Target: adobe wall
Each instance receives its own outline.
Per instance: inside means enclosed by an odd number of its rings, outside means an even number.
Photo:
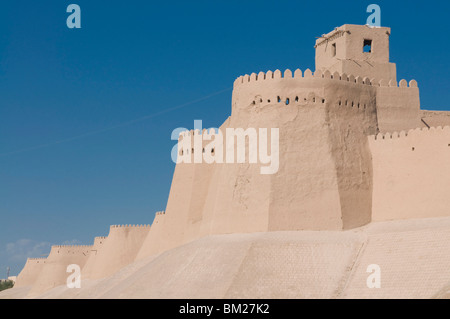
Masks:
[[[87,260],[91,251],[92,246],[71,246],[59,245],[57,246],[52,246],[50,253],[46,260],[44,265],[38,277],[34,283],[30,291],[29,296],[32,297],[40,294],[43,292],[60,285],[65,285],[70,274],[67,271],[67,265],[75,264],[82,268]]]
[[[33,285],[39,276],[46,262],[46,258],[28,258],[24,267],[20,273],[17,277],[14,287],[16,288]]]
[[[342,229],[348,229],[365,225],[371,221],[372,196],[372,160],[366,136],[378,132],[378,128],[376,96],[378,87],[370,83],[368,79],[363,79],[364,83],[359,83],[361,78],[355,79],[356,83],[353,83],[353,77],[335,74],[325,87],[325,93],[329,103],[327,113],[327,124],[332,157],[334,162],[340,202],[340,212],[342,220]],[[325,72],[324,77],[330,79],[330,74]]]
[[[376,135],[368,138],[374,165],[373,216],[374,221],[415,218],[423,218],[445,216],[450,216],[450,197],[448,191],[450,187],[450,127],[426,128]]]
[[[365,136],[378,132],[377,123],[376,96],[378,85],[374,80],[328,72],[322,73],[318,71],[313,74],[310,70],[306,70],[304,76],[299,69],[293,73],[287,69],[282,77],[279,71],[241,77],[235,83],[232,118],[243,118],[243,106],[248,105],[250,109],[255,107],[249,100],[277,101],[281,100],[271,113],[267,113],[267,121],[270,127],[280,127],[280,169],[277,174],[271,176],[269,226],[268,230],[303,230],[344,229],[364,225],[370,221],[371,207],[371,157]],[[257,103],[256,108],[270,109],[270,103]]]
[[[166,222],[166,217],[165,212],[160,211],[156,213],[152,224],[149,231],[142,244],[136,256],[135,260],[138,261],[144,259],[149,256],[154,255],[162,251],[167,250],[170,244],[166,244],[169,239],[166,232],[170,230],[170,226]],[[181,243],[182,239],[178,238]]]
[[[312,94],[307,99],[280,109],[276,124],[280,129],[280,167],[278,173],[271,176],[269,224],[269,230],[296,230],[309,229],[313,230],[330,229],[342,229],[340,210],[340,204],[337,179],[331,151],[328,129],[326,122],[328,103],[323,90],[320,93]],[[283,96],[283,100],[291,96],[296,96],[299,92],[286,92]],[[325,98],[326,103],[321,102]]]
[[[209,164],[204,161],[203,154],[207,153],[212,154],[212,148],[207,147],[209,143],[214,140],[214,136],[204,129],[202,132],[190,130],[180,136],[179,145],[191,144],[191,149],[187,151],[184,155],[189,157],[191,163],[177,163],[174,175],[167,205],[164,217],[164,222],[168,227],[164,232],[166,238],[162,246],[167,245],[173,247],[180,243],[184,243],[200,236],[201,228],[203,221],[203,214],[205,207],[213,181],[213,175],[219,164]],[[201,144],[196,145],[196,141],[201,139]],[[210,140],[202,139],[206,135]],[[225,129],[222,125],[221,130]]]
[[[136,259],[141,259],[149,255],[158,253],[169,249],[191,240],[200,236],[200,229],[203,217],[204,204],[207,199],[209,190],[209,184],[215,169],[215,164],[199,163],[194,163],[194,156],[202,155],[202,148],[206,145],[203,141],[197,154],[192,152],[194,145],[194,135],[199,133],[192,130],[181,134],[178,144],[179,146],[179,156],[182,155],[190,159],[190,163],[180,163],[176,165],[172,180],[168,201],[165,212],[160,212],[156,214],[152,226],[146,239]],[[183,147],[183,139],[193,141],[189,149]]]
[[[411,80],[408,87],[407,80],[401,80],[398,84],[394,81],[381,80],[377,92],[376,98],[377,104],[378,120],[380,132],[389,132],[413,129],[423,126],[420,120],[420,102],[419,89],[418,89],[416,80]]]
[[[335,73],[305,70],[304,75],[301,70],[281,72],[277,71],[241,76],[235,80],[232,101],[232,115],[220,128],[224,135],[227,128],[279,128],[279,143],[280,164],[278,172],[272,175],[264,175],[260,173],[261,164],[248,164],[248,150],[245,163],[221,164],[193,163],[195,156],[199,156],[194,141],[198,131],[190,131],[180,134],[179,145],[185,138],[191,142],[190,147],[179,146],[179,152],[179,156],[190,157],[191,163],[180,163],[176,165],[166,211],[163,216],[155,218],[155,229],[150,231],[137,258],[161,252],[203,236],[214,234],[257,232],[277,230],[333,230],[354,228],[370,222],[372,211],[372,158],[366,136],[376,134],[383,127],[399,127],[416,125],[418,118],[415,106],[405,111],[410,119],[403,122],[389,122],[390,116],[398,113],[385,113],[383,98],[394,97],[406,107],[410,107],[408,99],[418,94],[417,84],[413,80],[407,88],[403,79],[397,88],[392,80],[386,88],[386,81]],[[208,141],[202,141],[203,152]]]
[[[107,237],[103,236],[98,236],[100,237],[95,237],[93,246],[92,247],[89,257],[84,266],[82,269],[81,274],[83,279],[87,279],[91,278],[92,272],[95,268],[96,263],[97,263],[99,251],[102,249],[107,239]]]
[[[420,114],[421,122],[421,127],[435,127],[442,126],[442,127],[450,125],[450,112],[448,111],[436,111],[422,110],[418,113]]]
[[[261,168],[269,164],[248,164],[248,139],[245,163],[236,163],[237,146],[235,142],[235,163],[205,163],[202,154],[212,151],[204,140],[198,145],[194,142],[201,132],[189,131],[180,134],[178,155],[191,159],[189,163],[178,163],[175,168],[166,211],[156,213],[152,226],[111,226],[109,236],[96,238],[93,246],[72,247],[54,246],[44,265],[29,259],[18,279],[19,287],[36,282],[31,293],[36,294],[57,285],[64,284],[67,278],[66,268],[69,263],[82,265],[82,278],[97,279],[107,277],[135,260],[140,260],[202,237],[219,234],[306,230],[341,230],[362,226],[372,221],[449,216],[450,197],[447,191],[450,185],[450,126],[433,128],[439,125],[450,125],[450,112],[421,111],[419,90],[416,80],[396,82],[395,64],[389,62],[389,28],[369,28],[365,26],[345,25],[316,40],[316,72],[298,70],[294,72],[277,70],[242,76],[235,80],[231,104],[231,116],[219,127],[225,135],[226,128],[268,128],[275,128],[279,128],[279,170],[273,175],[261,175]],[[373,52],[367,54],[362,51],[362,44],[367,37],[373,40]],[[336,56],[329,56],[329,44],[337,44]],[[199,157],[204,163],[192,163]],[[190,140],[188,147],[181,143]]]
[[[215,165],[203,211],[203,221],[201,227],[201,235],[216,234],[238,232],[249,232],[268,231],[268,216],[270,184],[270,175],[262,175],[260,172],[261,164],[249,164],[249,137],[245,137],[245,163],[237,163],[238,140],[234,137],[233,159],[234,163],[213,164]],[[248,102],[249,109],[242,111],[239,116],[232,114],[227,123],[219,129],[226,135],[226,129],[237,128],[247,130],[247,128],[274,127],[268,120],[270,112],[253,105],[253,100]],[[224,159],[231,154],[231,149],[227,149],[223,155]],[[233,103],[237,103],[233,95]]]
[[[94,279],[98,279],[110,276],[118,270],[134,261],[149,231],[150,227],[149,225],[112,225],[110,228],[109,234],[106,241],[102,244],[102,248],[97,251],[95,262],[89,270],[89,278]]]
[[[190,163],[180,163],[176,165],[166,211],[163,216],[157,216],[137,259],[160,252],[209,234],[260,232],[272,230],[329,229],[342,229],[364,224],[370,221],[371,197],[371,167],[366,135],[377,133],[375,104],[376,88],[369,80],[351,76],[317,72],[313,75],[309,69],[304,72],[286,70],[283,74],[278,71],[241,76],[235,81],[232,101],[232,115],[220,128],[225,135],[226,128],[280,128],[280,167],[275,175],[264,175],[260,173],[261,164],[253,164],[245,163],[224,164]],[[181,134],[179,142],[189,138],[194,148],[194,136],[200,132],[191,131]],[[193,153],[194,149],[185,148],[179,155],[189,155],[192,161],[197,154]],[[338,157],[343,149],[347,150],[346,156]],[[358,210],[357,217],[351,214]]]
[[[324,140],[327,136],[326,130],[313,133],[310,128],[317,129],[317,124],[324,121],[325,107],[322,102],[323,92],[319,79],[314,79],[310,70],[305,71],[305,78],[299,69],[293,74],[289,69],[282,75],[281,71],[270,72],[248,75],[239,78],[235,81],[232,100],[232,114],[226,126],[221,128],[224,133],[226,128],[267,128],[270,142],[271,128],[279,128],[280,141],[279,158],[280,165],[275,175],[262,175],[260,169],[268,164],[248,164],[248,152],[246,153],[246,163],[224,164],[216,164],[208,193],[203,216],[202,235],[232,233],[261,232],[283,228],[287,229],[294,228],[304,229],[311,225],[311,221],[301,217],[303,223],[300,225],[294,221],[300,219],[285,207],[290,202],[293,207],[297,205],[291,201],[298,199],[294,183],[302,184],[294,172],[290,170],[289,164],[297,168],[299,163],[308,162],[307,158],[311,153],[300,151],[291,145],[302,141],[301,134],[297,130],[301,128],[305,134],[309,134],[312,139],[308,139],[312,148],[322,144],[317,140]],[[337,201],[324,202],[328,216],[336,213],[324,227],[341,227]],[[315,171],[327,176],[323,168],[327,167],[329,172],[334,170],[331,159],[324,158],[322,166]],[[330,186],[331,197],[338,198],[337,191]],[[329,184],[333,185],[333,174],[329,174]],[[305,180],[313,180],[314,175],[304,176]],[[315,201],[310,192],[309,203]],[[327,153],[327,144],[324,144],[323,153]],[[317,213],[315,218],[320,218],[320,213]],[[288,159],[283,158],[288,153]],[[236,157],[236,143],[234,153]],[[317,158],[321,155],[316,153]],[[248,140],[246,145],[248,150]]]

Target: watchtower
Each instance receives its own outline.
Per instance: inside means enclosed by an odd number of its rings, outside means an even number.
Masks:
[[[324,71],[328,70],[332,73],[337,71],[341,74],[346,73],[346,74],[380,80],[392,80],[396,81],[396,65],[389,62],[389,46],[390,28],[386,27],[373,27],[366,25],[354,25],[346,24],[318,38],[315,45],[316,53],[315,59],[316,65],[316,70]]]

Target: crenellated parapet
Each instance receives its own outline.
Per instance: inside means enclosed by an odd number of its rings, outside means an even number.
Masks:
[[[152,227],[154,227],[162,221],[165,216],[165,211],[158,211],[160,212],[156,212],[155,215],[152,225]]]
[[[286,80],[290,81],[295,80],[305,81],[313,79],[321,79],[343,81],[358,85],[384,86],[405,88],[410,87],[418,87],[417,81],[413,80],[409,81],[409,86],[407,81],[403,79],[398,83],[393,80],[388,80],[372,78],[343,74],[336,72],[332,73],[329,71],[322,72],[319,70],[313,73],[310,69],[306,69],[304,73],[299,69],[296,69],[293,74],[290,69],[286,69],[283,73],[278,69],[273,72],[271,71],[263,72],[248,74],[238,77],[234,82],[234,87],[246,86],[262,82],[267,83],[272,83],[269,81],[281,81]]]
[[[248,74],[237,78],[234,83],[232,106],[233,114],[242,110],[252,110],[252,104],[260,108],[272,104],[287,105],[297,102],[301,104],[307,102],[313,103],[328,102],[334,105],[340,100],[346,99],[355,103],[368,104],[371,98],[373,107],[383,108],[382,121],[386,118],[386,108],[392,108],[389,102],[394,100],[404,112],[400,117],[415,117],[416,113],[410,111],[417,108],[419,92],[417,81],[413,80],[408,81],[403,79],[398,82],[393,79],[384,79],[364,77],[343,73],[316,70],[314,73],[308,69],[303,72],[299,69],[293,72],[288,69],[283,72],[279,70],[264,72]],[[322,99],[318,101],[307,99],[311,94]],[[393,122],[389,114],[387,114],[387,122]]]
[[[213,128],[200,130],[197,129],[193,130],[188,130],[184,131],[179,134],[178,145],[178,160],[183,163],[201,163],[205,153],[214,154],[214,148],[211,144],[211,141],[215,140],[218,136],[218,132]],[[164,213],[163,211],[158,213]],[[221,132],[222,134],[225,132]]]
[[[118,228],[148,228],[151,226],[147,224],[148,225],[143,224],[145,225],[139,224],[141,225],[131,224],[127,224],[125,225],[111,225],[110,227],[111,229]]]
[[[197,135],[208,136],[206,137],[212,138],[215,134],[216,133],[214,129],[213,128],[207,129],[205,128],[201,131],[197,129],[193,130],[188,130],[184,131],[179,134],[179,138],[192,138]]]
[[[398,132],[387,132],[369,136],[369,139],[372,141],[381,142],[396,139],[415,139],[418,137],[433,137],[439,134],[440,135],[445,134],[449,136],[449,144],[445,146],[450,146],[450,126],[439,126],[437,127],[429,127],[431,128],[426,127],[411,129],[406,131],[402,130]]]
[[[46,257],[38,257],[34,258],[27,258],[27,261],[44,261],[48,258]]]
[[[52,245],[52,248],[87,248],[92,247],[92,245]]]

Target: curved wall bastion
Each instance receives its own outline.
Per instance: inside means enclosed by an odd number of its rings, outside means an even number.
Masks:
[[[211,144],[218,136],[209,130],[191,130],[180,133],[177,155],[191,159],[176,163],[166,209],[156,213],[151,225],[111,225],[108,236],[96,237],[92,246],[53,246],[48,258],[28,259],[12,290],[24,297],[101,297],[204,298],[209,296],[238,298],[267,297],[283,298],[295,296],[336,298],[357,296],[372,297],[429,297],[445,295],[446,287],[450,287],[450,259],[448,235],[450,220],[450,112],[421,110],[418,82],[414,79],[397,81],[396,65],[388,60],[390,28],[371,28],[367,26],[344,25],[316,39],[316,70],[270,71],[241,76],[234,81],[230,115],[218,129],[224,132],[228,129],[269,129],[277,129],[277,144],[269,146],[267,155],[278,152],[277,170],[272,174],[261,174],[260,166],[246,161],[226,162],[227,152],[233,152],[233,160],[239,151],[236,145],[219,153]],[[393,284],[388,289],[371,294],[361,282],[369,262],[382,264]],[[82,282],[89,286],[79,293],[64,289],[68,275],[67,266],[71,264],[80,265]],[[196,162],[195,157],[206,153],[221,157],[222,161]],[[368,38],[372,42],[373,52],[363,52],[362,47]],[[398,282],[403,275],[408,277],[407,289]],[[421,274],[401,261],[420,267]],[[287,276],[300,286],[289,286]],[[424,287],[423,276],[433,279]],[[244,145],[248,147],[251,137],[245,136]],[[317,279],[329,275],[330,283]],[[247,148],[243,158],[248,159],[251,151]]]

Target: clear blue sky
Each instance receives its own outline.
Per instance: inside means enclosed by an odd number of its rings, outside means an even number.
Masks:
[[[169,154],[175,142],[170,139],[171,131],[178,127],[192,128],[194,119],[202,119],[205,127],[219,126],[230,114],[231,89],[234,79],[241,74],[278,69],[314,69],[314,38],[345,23],[365,24],[367,18],[366,7],[371,3],[380,4],[382,12],[382,25],[391,27],[391,61],[397,63],[398,78],[417,79],[421,92],[422,107],[427,109],[450,110],[449,75],[449,24],[450,6],[448,1],[233,1],[98,1],[93,0],[31,1],[11,0],[0,3],[0,278],[4,278],[6,266],[11,266],[11,274],[17,274],[23,266],[27,256],[38,257],[49,252],[50,245],[66,243],[91,244],[95,236],[108,235],[109,224],[151,224],[155,212],[165,209],[174,167]],[[66,25],[66,8],[72,2],[81,6],[82,29],[68,29]],[[226,89],[213,97],[176,109],[171,109]]]

